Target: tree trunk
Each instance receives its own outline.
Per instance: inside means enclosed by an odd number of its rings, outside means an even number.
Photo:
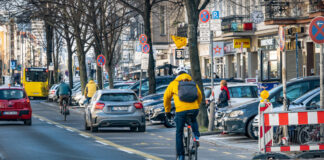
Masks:
[[[53,27],[45,21],[45,25],[46,39],[46,47],[47,63],[47,69],[49,69],[49,66],[52,62],[52,58],[53,44],[52,46],[53,42]],[[49,81],[49,88],[54,82],[53,83],[52,73],[54,72],[48,72],[48,76],[49,78],[48,83]]]
[[[85,56],[83,45],[81,41],[81,37],[77,36],[74,38],[76,38],[77,54],[78,59],[79,63],[80,73],[81,89],[83,94],[84,92],[84,90],[87,83],[87,77],[86,60],[86,54]],[[76,34],[79,35],[81,34]]]
[[[73,55],[71,41],[70,37],[66,37],[67,46],[68,56],[68,64],[69,80],[69,85],[72,90],[73,86],[73,76],[72,71],[73,73],[72,68],[72,53]]]
[[[113,79],[114,68],[108,65],[107,64],[106,70],[107,68],[108,76],[109,84],[109,88],[112,89],[114,88]]]
[[[149,93],[151,93],[151,94],[156,92],[156,86],[155,69],[155,61],[153,55],[152,43],[151,26],[151,9],[150,0],[146,0],[145,2],[145,6],[146,8],[144,14],[144,19],[145,33],[147,37],[147,43],[148,43],[150,47],[149,56],[148,72],[149,88]]]
[[[103,83],[105,83],[101,80],[103,79],[102,76],[102,68],[99,66],[95,67],[97,68],[96,71],[97,83],[99,88],[102,89],[103,89]],[[99,43],[96,39],[94,47],[96,57],[95,58],[97,61],[97,57],[101,54],[102,54],[102,48],[101,48],[98,46],[100,42]]]
[[[189,47],[190,61],[192,76],[194,80],[198,85],[202,93],[203,97],[202,102],[200,106],[200,111],[198,117],[198,122],[200,126],[208,127],[208,121],[207,110],[205,101],[205,97],[204,93],[201,75],[200,64],[199,60],[198,43],[197,41],[198,35],[197,36],[198,24],[199,11],[197,8],[198,6],[193,5],[191,1],[190,0],[186,0],[186,4],[187,14],[189,24],[188,25],[188,34],[189,38],[188,43],[190,44]]]

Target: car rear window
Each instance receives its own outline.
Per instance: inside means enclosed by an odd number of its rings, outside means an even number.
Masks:
[[[100,98],[100,101],[106,101],[121,102],[132,101],[136,101],[137,99],[136,95],[133,93],[104,93],[106,94],[102,94]]]
[[[22,90],[12,89],[9,89],[5,90],[0,90],[0,100],[7,100],[20,99],[25,98],[25,95],[23,91]]]

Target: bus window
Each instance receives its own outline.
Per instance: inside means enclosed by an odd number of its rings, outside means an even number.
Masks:
[[[26,71],[26,81],[29,82],[46,82],[47,80],[47,73],[43,71]]]

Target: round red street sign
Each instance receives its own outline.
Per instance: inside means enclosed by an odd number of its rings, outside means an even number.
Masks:
[[[324,17],[318,17],[314,18],[311,22],[309,26],[309,34],[311,39],[316,43],[320,44],[324,43]]]
[[[97,65],[101,67],[102,67],[106,64],[105,63],[106,60],[104,55],[100,54],[99,56],[98,54],[97,61]]]
[[[279,33],[278,34],[279,38],[279,42],[280,50],[283,51],[285,47],[285,33],[284,28],[285,27],[281,26],[279,28]]]
[[[210,18],[210,14],[209,14],[208,10],[202,10],[199,15],[199,17],[200,21],[204,23],[208,22]]]
[[[142,47],[142,52],[144,53],[148,53],[150,51],[150,47],[149,44],[145,43]]]
[[[141,34],[139,38],[139,40],[141,44],[145,44],[147,41],[147,36],[145,34]]]

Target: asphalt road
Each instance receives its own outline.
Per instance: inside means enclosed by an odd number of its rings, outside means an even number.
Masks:
[[[83,112],[83,108],[76,108],[72,109],[71,114],[65,122],[58,111],[58,107],[56,103],[49,103],[39,100],[32,101],[33,115],[33,126],[25,126],[20,122],[0,122],[0,153],[7,159],[64,159],[102,159],[121,160],[154,159],[158,160],[163,159],[170,160],[175,159],[175,129],[168,129],[161,125],[152,125],[148,124],[147,131],[143,133],[139,132],[130,132],[128,128],[116,128],[102,129],[97,133],[93,133],[84,130]],[[225,143],[215,144],[209,143],[207,138],[202,141],[198,152],[199,160],[211,160],[215,159],[220,160],[238,160],[251,159],[254,152],[243,147],[229,146],[223,144]]]

